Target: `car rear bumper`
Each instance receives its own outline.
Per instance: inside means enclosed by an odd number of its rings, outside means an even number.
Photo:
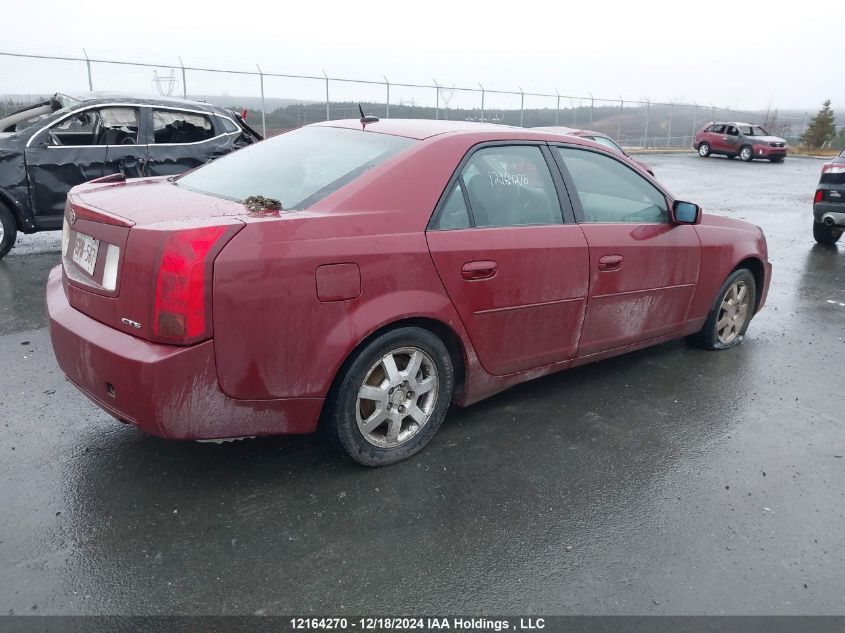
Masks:
[[[71,382],[97,405],[119,420],[136,425],[147,433],[173,439],[217,439],[248,436],[311,432],[315,430],[323,402],[322,398],[297,398],[266,400],[241,400],[230,398],[221,391],[217,379],[213,340],[188,347],[178,347],[151,343],[111,328],[74,309],[68,302],[62,282],[62,272],[60,266],[52,270],[48,279],[46,296],[52,343],[59,366]]]
[[[845,226],[845,202],[841,203],[827,202],[814,203],[813,212],[814,220],[818,223],[822,223],[824,217],[829,213],[835,220],[835,226]]]

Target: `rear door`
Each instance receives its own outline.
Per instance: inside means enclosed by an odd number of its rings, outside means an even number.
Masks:
[[[711,150],[722,152],[727,150],[725,130],[727,125],[723,124],[712,125],[708,134],[708,141],[711,146]]]
[[[683,328],[698,278],[700,263],[700,243],[694,226],[671,223],[666,195],[635,170],[614,156],[585,148],[559,146],[554,148],[578,219],[589,244],[590,286],[585,321],[578,348],[578,356],[588,355],[677,332]]]
[[[149,163],[147,167],[148,174],[155,176],[180,174],[232,151],[233,141],[241,136],[241,129],[232,122],[226,128],[219,117],[204,112],[178,109],[154,105],[150,110],[150,132],[148,139]]]
[[[484,368],[492,374],[504,375],[550,364],[574,357],[582,324],[588,285],[588,245],[562,192],[559,173],[550,170],[551,155],[548,148],[530,144],[496,145],[480,147],[467,157],[450,184],[427,233],[428,245],[440,278],[458,312]]]

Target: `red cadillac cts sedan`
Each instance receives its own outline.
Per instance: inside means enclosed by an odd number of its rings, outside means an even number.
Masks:
[[[216,439],[314,431],[320,425],[334,443],[361,464],[384,466],[421,450],[437,430],[451,402],[465,406],[528,379],[681,337],[715,350],[739,344],[752,317],[764,305],[771,274],[765,238],[758,226],[702,213],[696,205],[677,200],[629,159],[588,140],[545,132],[466,122],[384,120],[371,123],[336,121],[308,126],[245,148],[179,177],[127,180],[115,175],[72,189],[66,208],[62,265],[51,272],[46,290],[56,359],[69,380],[106,412],[149,433],[173,439]]]

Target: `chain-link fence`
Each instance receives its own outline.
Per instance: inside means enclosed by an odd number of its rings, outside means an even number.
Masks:
[[[711,120],[739,120],[762,125],[771,133],[796,143],[807,126],[808,116],[779,116],[777,111],[743,111],[706,104],[654,102],[647,99],[631,100],[568,95],[492,89],[485,86],[454,86],[433,79],[431,84],[404,83],[385,77],[367,80],[336,77],[299,75],[267,71],[257,64],[254,68],[215,68],[183,62],[182,58],[158,63],[81,55],[57,55],[0,50],[0,116],[57,92],[73,95],[92,91],[152,96],[179,97],[209,102],[240,111],[246,109],[248,121],[267,136],[316,121],[359,117],[359,106],[378,117],[441,119],[481,121],[524,127],[555,126],[596,130],[619,140],[622,145],[633,148],[689,148],[696,131]]]

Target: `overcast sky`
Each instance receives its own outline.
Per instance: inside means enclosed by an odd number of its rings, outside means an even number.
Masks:
[[[630,99],[681,100],[739,108],[796,108],[816,110],[827,97],[841,109],[845,102],[845,75],[841,67],[845,2],[790,3],[789,11],[770,1],[658,2],[521,2],[433,0],[412,3],[320,0],[293,2],[203,2],[149,0],[117,6],[95,0],[41,0],[4,11],[0,50],[78,53],[84,46],[90,55],[172,61],[180,54],[187,64],[224,65],[253,69],[257,61],[265,71],[338,76],[358,78],[430,83],[434,77],[443,84],[531,91]],[[62,72],[47,64],[17,68],[9,58],[0,58],[0,91],[36,92],[36,80],[59,83]],[[241,85],[216,81],[220,91],[237,96]],[[282,96],[294,87],[278,88],[273,96]],[[146,84],[152,71],[143,71]]]

